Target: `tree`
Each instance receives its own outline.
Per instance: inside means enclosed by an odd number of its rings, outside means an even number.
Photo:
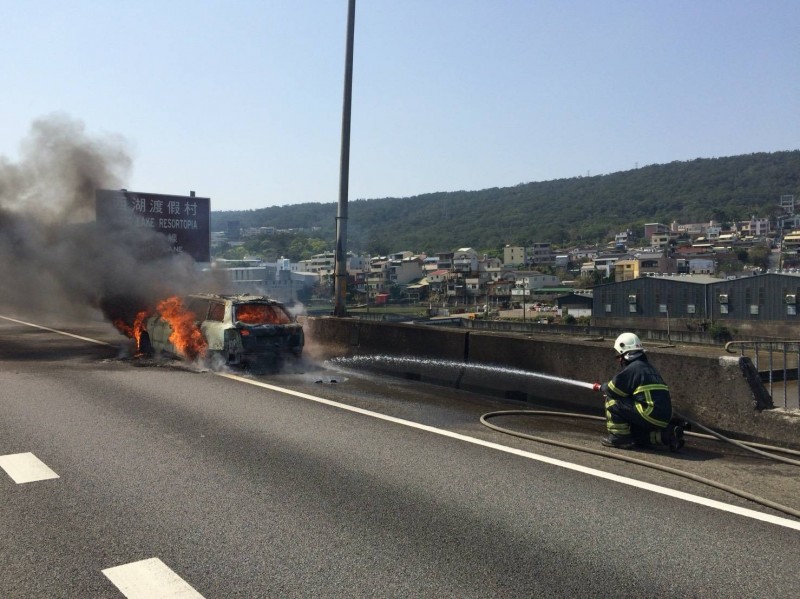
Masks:
[[[247,249],[243,246],[239,246],[231,248],[224,251],[221,256],[223,259],[230,260],[243,260],[247,254]]]
[[[580,177],[532,183],[520,186],[479,190],[430,193],[412,197],[356,200],[349,204],[348,249],[382,255],[403,249],[433,253],[465,246],[488,248],[534,240],[555,243],[582,240],[608,241],[617,232],[629,228],[639,231],[643,222],[731,222],[757,214],[774,214],[779,196],[789,194],[800,195],[800,150],[649,165],[634,170],[593,177]],[[314,236],[334,246],[336,203],[324,204],[299,204],[236,212],[211,212],[211,226],[214,231],[225,230],[228,222],[238,220],[242,227],[270,226],[279,229],[314,229]],[[271,244],[270,250],[286,255],[285,249]]]
[[[754,266],[765,270],[770,267],[769,260],[771,253],[770,248],[765,245],[759,245],[751,247],[747,254],[747,261]]]

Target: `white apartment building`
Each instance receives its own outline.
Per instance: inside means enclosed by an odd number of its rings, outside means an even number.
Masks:
[[[544,287],[559,286],[561,282],[557,276],[534,272],[516,272],[514,274],[517,287],[520,287],[531,290]]]
[[[750,220],[737,223],[737,228],[743,236],[762,237],[766,236],[771,230],[770,218],[757,218],[753,215]]]
[[[461,248],[453,252],[453,270],[462,273],[468,274],[478,271],[478,253],[472,248]]]
[[[299,262],[299,270],[306,272],[333,272],[335,269],[336,257],[334,252],[326,252],[324,253],[315,255],[307,260],[303,260]],[[369,260],[363,256],[358,256],[349,251],[347,258],[347,262],[346,266],[348,273],[365,272],[368,270]]]

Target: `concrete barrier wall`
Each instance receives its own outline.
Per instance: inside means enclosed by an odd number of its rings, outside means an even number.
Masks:
[[[603,414],[602,399],[598,393],[577,384],[608,381],[618,368],[608,339],[600,342],[568,338],[479,332],[437,328],[421,325],[372,322],[346,318],[324,317],[309,319],[306,328],[309,341],[326,358],[336,357],[355,358],[357,366],[410,379],[445,385],[498,397],[586,413]],[[800,447],[800,415],[772,409],[772,402],[749,358],[726,355],[721,351],[719,356],[696,355],[672,348],[650,348],[647,355],[671,387],[675,410],[711,428],[744,439]]]

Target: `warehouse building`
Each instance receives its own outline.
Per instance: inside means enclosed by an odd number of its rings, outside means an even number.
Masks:
[[[721,279],[703,275],[648,276],[622,282],[595,286],[593,295],[592,322],[594,326],[637,329],[705,331],[714,324],[723,325],[741,335],[787,339],[800,337],[800,319],[797,313],[797,300],[800,296],[800,274],[779,272],[748,275],[735,278]]]

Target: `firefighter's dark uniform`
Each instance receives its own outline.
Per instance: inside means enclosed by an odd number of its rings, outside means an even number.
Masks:
[[[601,385],[601,390],[605,396],[605,408],[607,429],[613,439],[632,439],[638,444],[646,445],[650,443],[658,445],[666,443],[661,434],[669,425],[672,415],[672,405],[669,389],[659,373],[649,362],[644,353],[640,351],[632,353],[633,359],[626,357],[627,364],[608,382]]]

